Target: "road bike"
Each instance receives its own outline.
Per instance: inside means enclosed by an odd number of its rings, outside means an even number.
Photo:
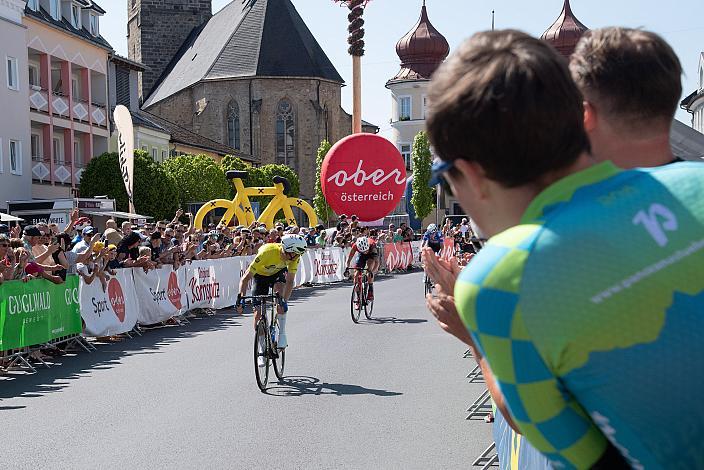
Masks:
[[[434,285],[430,277],[427,273],[424,276],[424,296],[428,296],[427,295],[432,293],[433,291]]]
[[[269,371],[272,364],[275,374],[280,382],[284,379],[285,355],[286,349],[280,349],[276,346],[279,335],[278,315],[277,314],[281,299],[279,294],[274,293],[273,288],[269,295],[241,297],[245,300],[252,300],[261,302],[260,307],[262,314],[255,328],[254,351],[254,360],[255,376],[259,389],[264,393],[269,379]],[[260,363],[259,358],[264,358]]]
[[[299,225],[293,212],[293,208],[297,208],[303,211],[308,218],[308,227],[317,225],[317,216],[313,208],[303,199],[288,196],[291,192],[291,183],[283,176],[273,176],[273,187],[246,187],[244,181],[248,175],[247,171],[230,170],[226,172],[226,178],[232,182],[236,190],[235,196],[232,200],[220,199],[215,199],[208,202],[198,211],[194,219],[194,227],[202,230],[204,220],[209,213],[217,209],[225,209],[225,213],[216,224],[220,227],[227,227],[234,218],[242,225],[252,225],[255,221],[266,224],[267,228],[273,228],[275,218],[282,210],[288,225]],[[262,213],[256,220],[250,200],[250,196],[274,196]]]
[[[369,300],[368,296],[370,287],[368,276],[369,270],[365,268],[350,268],[356,271],[354,275],[353,286],[351,301],[351,316],[354,323],[359,323],[359,319],[363,308],[365,316],[368,320],[372,319],[374,300]]]

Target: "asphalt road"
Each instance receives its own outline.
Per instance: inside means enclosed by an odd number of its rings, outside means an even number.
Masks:
[[[330,468],[418,469],[439,468],[470,468],[474,458],[491,442],[491,426],[479,421],[465,421],[467,406],[484,390],[484,384],[470,384],[465,377],[474,364],[472,359],[462,359],[463,346],[438,328],[424,306],[420,272],[380,280],[376,287],[375,320],[353,325],[349,313],[350,284],[297,290],[288,322],[287,380],[283,384],[271,383],[267,395],[260,392],[255,382],[252,356],[253,332],[251,315],[235,316],[230,312],[191,321],[191,325],[147,331],[143,337],[99,346],[99,351],[60,358],[54,367],[33,375],[19,374],[0,379],[0,415],[3,433],[0,463],[1,468],[144,469],[169,468],[265,468],[269,469]]]

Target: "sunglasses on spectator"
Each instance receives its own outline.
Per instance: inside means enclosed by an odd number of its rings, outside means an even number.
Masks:
[[[5,248],[9,247],[9,244],[4,243],[0,243],[0,248]]]
[[[439,185],[450,195],[452,196],[452,191],[449,184],[446,179],[444,175],[449,172],[455,168],[454,162],[450,161],[444,161],[437,159],[433,164],[431,168],[431,177],[428,183],[429,186],[432,187]]]

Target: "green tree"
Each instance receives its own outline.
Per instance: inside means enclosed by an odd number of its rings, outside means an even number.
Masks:
[[[430,180],[432,160],[429,141],[426,133],[422,130],[414,138],[412,153],[413,170],[412,193],[411,202],[417,217],[421,220],[428,215],[429,215],[435,205],[435,192],[428,184]]]
[[[178,190],[178,202],[182,207],[191,202],[204,202],[214,199],[228,197],[230,193],[229,184],[224,176],[220,165],[211,158],[205,155],[185,155],[172,157],[164,161],[163,167],[166,172],[176,183]]]
[[[136,150],[134,165],[134,194],[135,210],[142,215],[152,216],[156,219],[171,219],[178,206],[177,189],[173,180],[168,176],[159,163],[153,161],[145,151]],[[119,167],[119,158],[117,153],[105,153],[92,159],[87,166],[82,176],[79,191],[81,197],[92,197],[104,195],[116,201],[117,210],[127,212],[129,208],[127,195]]]
[[[313,201],[313,205],[317,215],[322,220],[328,220],[335,215],[326,200],[322,190],[321,177],[321,170],[323,162],[328,152],[332,146],[329,141],[323,139],[317,151],[316,162],[315,196]]]

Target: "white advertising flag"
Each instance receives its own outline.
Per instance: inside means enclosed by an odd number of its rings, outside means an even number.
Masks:
[[[136,213],[134,205],[133,179],[134,173],[134,130],[131,115],[128,109],[122,105],[117,105],[114,111],[114,120],[118,134],[118,142],[120,170],[127,192],[129,204],[129,209],[131,213]]]

